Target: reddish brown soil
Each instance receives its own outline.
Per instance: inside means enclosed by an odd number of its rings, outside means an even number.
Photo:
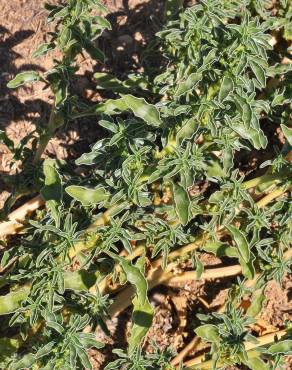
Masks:
[[[52,59],[51,55],[35,60],[31,58],[32,53],[40,43],[45,41],[48,28],[45,12],[42,8],[43,0],[0,0],[0,129],[5,130],[11,139],[17,143],[37,125],[39,120],[47,117],[52,101],[51,93],[38,84],[13,91],[7,89],[6,84],[17,72],[28,70],[44,71],[52,67]],[[155,32],[155,23],[151,17],[156,15],[158,22],[161,15],[161,0],[105,0],[110,10],[109,19],[113,25],[113,30],[106,33],[99,46],[103,48],[108,58],[107,63],[103,66],[93,64],[87,59],[81,60],[80,79],[76,92],[86,98],[99,99],[91,79],[93,70],[110,70],[121,76],[128,71],[141,69],[140,58],[142,49]],[[227,280],[191,282],[173,287],[158,286],[151,293],[151,301],[155,309],[154,321],[145,344],[146,350],[151,350],[150,338],[162,347],[172,347],[179,352],[194,336],[193,328],[196,324],[196,314],[217,309],[223,302],[232,280]],[[49,143],[46,155],[62,158],[67,157],[74,158],[90,144],[89,136],[93,140],[99,135],[95,122],[90,121],[86,125],[76,122],[65,132],[59,134]],[[269,283],[266,292],[267,300],[261,318],[262,325],[274,329],[283,327],[284,321],[292,318],[291,288],[292,290],[291,276],[286,278],[282,288],[274,282]],[[90,351],[95,369],[101,369],[113,358],[112,349],[126,346],[127,330],[130,324],[130,308],[117,318],[108,323],[112,335],[109,339],[102,334],[98,334],[107,344],[102,352]],[[13,172],[10,166],[11,155],[4,145],[0,145],[0,174]],[[0,179],[0,209],[9,194],[9,190]],[[207,265],[217,264],[219,261],[206,255],[203,262]],[[292,369],[292,365],[287,362],[287,369]]]

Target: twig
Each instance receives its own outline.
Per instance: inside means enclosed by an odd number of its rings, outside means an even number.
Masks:
[[[201,341],[201,338],[196,336],[195,336],[190,343],[186,346],[184,348],[171,362],[171,366],[175,366],[181,363],[188,354],[189,352],[193,350],[198,346]]]

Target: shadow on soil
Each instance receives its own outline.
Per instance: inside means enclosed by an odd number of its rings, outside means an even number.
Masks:
[[[41,117],[49,111],[49,104],[42,100],[37,98],[25,101],[25,103],[21,102],[17,95],[17,91],[6,88],[10,78],[12,78],[19,73],[28,70],[43,71],[42,67],[36,64],[23,64],[21,68],[17,68],[15,62],[21,55],[15,52],[13,48],[34,34],[33,30],[23,30],[19,31],[14,34],[10,34],[8,30],[0,25],[0,64],[1,68],[0,77],[0,129],[3,129],[11,123],[11,121],[28,120],[32,121],[31,113],[38,113]],[[29,88],[27,88],[28,96],[29,94]]]

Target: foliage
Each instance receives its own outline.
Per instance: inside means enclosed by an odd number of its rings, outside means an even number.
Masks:
[[[195,333],[211,345],[209,356],[214,369],[242,363],[254,370],[266,367],[266,361],[275,368],[291,350],[291,333],[273,345],[262,347],[253,358],[246,349],[246,342],[257,340],[251,333],[251,327],[262,308],[266,283],[274,278],[281,284],[285,273],[291,272],[291,249],[291,204],[288,197],[291,190],[291,64],[281,64],[288,53],[291,4],[281,0],[272,13],[265,1],[249,1],[201,0],[195,5],[184,9],[181,2],[177,2],[178,13],[170,10],[173,0],[166,5],[166,24],[158,34],[155,46],[145,53],[155,52],[161,59],[158,69],[147,65],[149,57],[145,58],[145,74],[129,75],[123,82],[103,72],[95,75],[98,88],[110,91],[113,97],[95,104],[81,102],[74,93],[79,54],[86,52],[95,60],[103,61],[105,57],[97,46],[97,38],[111,25],[101,13],[106,11],[98,0],[70,0],[47,6],[49,22],[54,22],[55,30],[50,35],[50,42],[40,45],[33,56],[38,57],[56,49],[62,56],[49,71],[42,75],[32,71],[19,74],[7,85],[11,88],[39,81],[52,90],[55,98],[48,123],[39,126],[36,133],[25,139],[19,148],[2,131],[0,139],[13,153],[15,161],[22,160],[21,171],[16,179],[22,179],[6,209],[11,208],[19,195],[40,191],[46,203],[46,211],[41,210],[27,222],[23,233],[5,241],[1,250],[0,309],[4,324],[1,333],[2,368],[73,369],[92,368],[86,349],[93,347],[100,348],[104,345],[97,341],[94,332],[101,330],[110,335],[105,322],[110,316],[133,303],[132,325],[127,351],[115,350],[118,359],[107,365],[106,369],[170,369],[171,352],[157,349],[151,354],[142,351],[155,312],[147,295],[150,278],[149,267],[168,275],[170,259],[176,266],[181,257],[193,260],[198,279],[205,269],[199,255],[203,251],[217,255],[223,263],[233,261],[241,265],[242,277],[230,292],[224,313],[198,317],[203,324],[196,328]],[[90,152],[82,154],[75,163],[87,176],[80,176],[67,163],[50,159],[42,160],[42,154],[55,131],[82,117],[96,117],[104,135],[91,148]],[[244,158],[257,159],[257,166],[244,168]],[[241,305],[245,294],[249,296],[251,304],[246,311]],[[271,32],[281,39],[272,49]],[[281,130],[282,142],[271,137],[276,130]],[[256,278],[255,283],[247,290],[245,282]],[[182,256],[186,244],[190,255]]]

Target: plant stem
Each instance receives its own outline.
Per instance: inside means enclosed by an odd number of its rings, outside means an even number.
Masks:
[[[55,103],[54,103],[51,109],[50,115],[48,123],[45,134],[41,135],[39,140],[39,144],[37,148],[33,162],[34,165],[38,164],[41,159],[41,157],[46,148],[48,143],[54,134],[55,130],[55,115],[56,117],[55,108]]]

